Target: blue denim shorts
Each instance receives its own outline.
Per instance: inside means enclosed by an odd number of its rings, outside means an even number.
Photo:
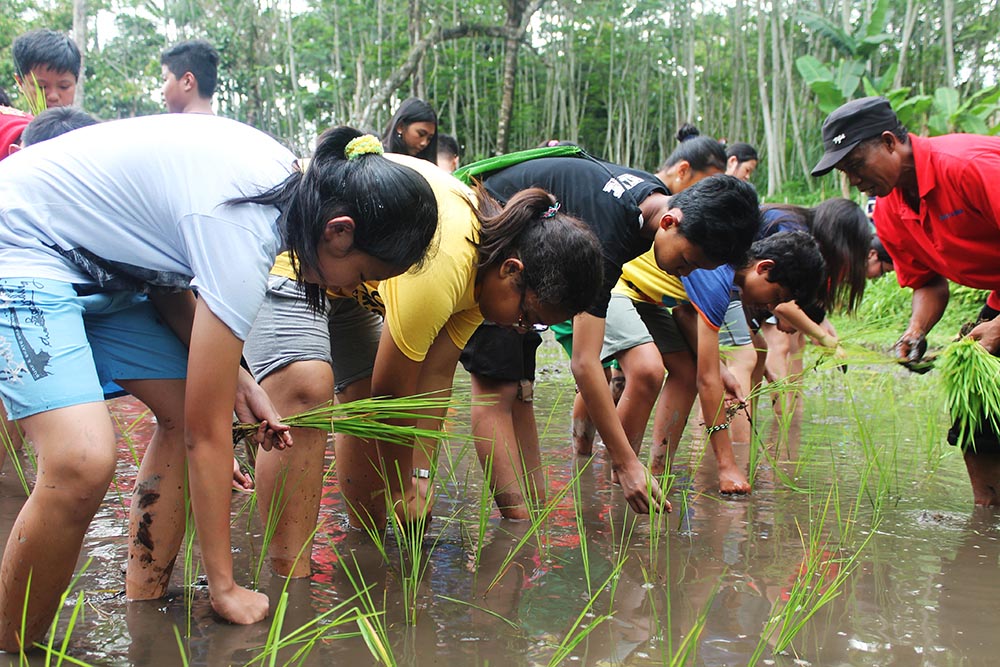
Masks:
[[[106,389],[112,391],[116,380],[163,379],[181,379],[186,377],[187,349],[163,321],[147,298],[134,293],[122,291],[81,294],[71,283],[35,278],[0,278],[0,396],[10,418],[19,419],[52,409],[105,400]]]

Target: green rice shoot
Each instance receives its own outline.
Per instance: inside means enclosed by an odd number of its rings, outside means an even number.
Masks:
[[[995,430],[1000,430],[1000,359],[993,356],[978,342],[970,338],[964,338],[948,345],[941,354],[938,366],[941,371],[947,407],[958,428],[958,443],[964,447],[975,432],[987,422]]]
[[[308,410],[282,419],[282,423],[292,427],[309,428],[352,435],[365,440],[378,440],[403,445],[412,445],[418,437],[434,441],[466,437],[440,429],[422,428],[412,425],[390,423],[394,421],[438,420],[443,424],[447,419],[443,416],[452,405],[452,397],[415,395],[401,398],[385,397],[366,398],[344,403],[327,402]],[[233,442],[237,443],[257,433],[260,423],[240,423],[233,424]]]

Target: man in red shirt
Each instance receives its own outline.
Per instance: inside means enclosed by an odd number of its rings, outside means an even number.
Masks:
[[[845,174],[853,186],[877,199],[874,218],[879,237],[892,258],[899,284],[913,289],[911,320],[894,349],[902,359],[918,361],[926,349],[925,336],[940,319],[949,301],[948,280],[971,287],[992,290],[980,319],[986,319],[969,334],[993,354],[1000,354],[1000,294],[1000,218],[1000,137],[959,134],[927,138],[908,134],[884,97],[869,97],[845,103],[829,115],[823,125],[824,155],[811,174],[818,177],[836,168]],[[976,435],[977,452],[968,449],[965,455],[977,505],[1000,505],[1000,446],[994,449],[982,446],[987,439],[997,440],[995,433]]]

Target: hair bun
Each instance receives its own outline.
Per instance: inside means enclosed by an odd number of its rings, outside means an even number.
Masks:
[[[354,160],[361,156],[371,154],[381,155],[384,151],[381,141],[373,135],[367,134],[355,138],[348,142],[345,147],[344,152],[345,157],[349,160]]]
[[[684,123],[678,130],[676,138],[680,144],[687,140],[700,136],[700,131],[696,126],[690,123]]]

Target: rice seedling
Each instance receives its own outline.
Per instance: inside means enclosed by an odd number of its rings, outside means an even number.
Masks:
[[[497,619],[504,623],[514,630],[520,630],[521,626],[495,611],[482,606],[473,604],[467,601],[440,594],[436,594],[434,598],[469,607],[487,615]]]
[[[30,495],[30,488],[18,454],[22,449],[14,446],[14,438],[18,438],[20,442],[24,443],[24,436],[16,422],[10,422],[19,433],[13,434],[8,433],[5,424],[0,423],[0,438],[6,451],[8,460],[10,460],[20,483],[26,495]]]
[[[453,401],[451,397],[436,397],[424,394],[400,398],[382,397],[367,398],[343,403],[328,402],[306,411],[284,418],[282,423],[293,427],[310,428],[352,435],[364,440],[378,440],[395,444],[410,445],[418,438],[425,438],[434,443],[448,439],[453,434],[441,429],[429,429],[391,423],[392,420],[414,421],[420,419],[434,419],[424,411],[446,411]],[[261,424],[237,423],[233,425],[234,444],[256,433]]]
[[[483,467],[484,479],[479,492],[479,501],[477,509],[475,526],[476,530],[474,541],[474,564],[476,571],[478,571],[482,556],[482,550],[485,543],[486,534],[492,512],[493,501],[490,490],[492,486],[490,482],[493,472],[493,456],[488,456]]]
[[[421,584],[430,564],[430,559],[448,525],[456,519],[455,515],[442,519],[443,525],[426,549],[424,543],[426,520],[406,520],[392,507],[388,507],[387,512],[390,519],[389,524],[399,550],[399,570],[405,622],[411,626],[416,625],[419,593]],[[432,486],[436,478],[436,462],[432,461],[429,482]]]
[[[638,519],[638,515],[626,512],[624,521],[621,526],[620,536],[616,544],[616,538],[619,534],[615,527],[613,515],[609,516],[610,521],[611,547],[614,558],[613,567],[616,572],[620,572],[629,557],[628,552]],[[617,590],[618,580],[617,577],[611,580],[609,603],[609,607],[613,607]]]
[[[991,355],[979,342],[967,337],[946,346],[939,361],[947,407],[958,429],[958,442],[964,446],[972,440],[972,435],[981,428],[989,427],[995,431],[1000,428],[1000,359]],[[973,441],[970,446],[976,447]]]
[[[270,545],[282,519],[287,503],[285,492],[285,485],[287,478],[287,470],[282,470],[278,478],[276,486],[271,496],[269,504],[258,556],[254,569],[252,580],[252,585],[254,589],[259,586],[260,576],[268,556]],[[302,547],[311,544],[311,537]],[[296,559],[302,555],[301,549]]]
[[[671,667],[683,667],[690,664],[694,664],[697,657],[698,646],[701,635],[705,628],[715,598],[719,590],[717,586],[708,598],[695,618],[692,626],[675,649],[668,644],[669,662],[664,661]],[[667,631],[669,635],[669,625]]]
[[[579,548],[585,583],[586,583],[588,596],[592,597],[594,593],[591,580],[590,561],[587,533],[584,517],[581,485],[575,484],[573,488],[574,513],[578,536],[579,536]]]
[[[876,445],[877,441],[868,424],[863,408],[856,399],[851,383],[844,383],[845,390],[857,430],[858,440],[864,453],[867,464],[862,477],[861,491],[867,496],[872,507],[879,516],[885,499],[893,494],[893,490],[899,488],[899,478],[897,448]],[[872,488],[872,470],[876,473],[874,477],[874,488]]]
[[[279,600],[274,609],[270,626],[265,644],[264,650],[258,657],[263,664],[266,661],[269,667],[274,667],[276,663],[280,646],[281,631],[288,606],[289,595],[287,590],[282,590]]]
[[[84,591],[79,592],[71,613],[61,644],[58,649],[54,648],[56,632],[58,627],[62,611],[72,591],[92,562],[92,558],[89,558],[74,576],[69,585],[61,594],[56,614],[50,627],[48,640],[45,645],[35,644],[45,652],[44,667],[50,667],[53,656],[57,658],[56,667],[60,667],[65,660],[75,664],[86,664],[71,657],[66,653],[70,639],[78,621],[82,615],[84,600]],[[22,638],[24,635],[24,615],[27,605],[27,594],[26,592],[25,605],[22,615]],[[19,660],[22,664],[27,664],[22,645]],[[31,575],[29,571],[28,588],[30,590]]]
[[[20,646],[19,655],[19,665],[24,666],[28,665],[27,657],[25,652],[24,639],[26,635],[26,625],[28,602],[29,602],[33,572],[33,568],[29,570],[25,588],[21,619],[19,641]]]
[[[193,606],[195,591],[195,586],[199,576],[201,563],[194,555],[194,547],[196,532],[188,485],[187,462],[185,462],[184,492],[185,533],[183,543],[183,593],[186,615],[186,622],[185,637],[191,638],[191,626],[193,615]]]
[[[136,468],[140,467],[141,457],[136,449],[133,433],[152,412],[147,408],[137,416],[129,423],[124,422],[116,412],[112,411],[112,417],[120,436],[125,443],[129,451],[133,463]]]
[[[178,648],[182,667],[189,667],[189,662],[188,649],[185,645],[181,637],[180,632],[176,625],[174,625],[173,629]]]
[[[335,543],[331,542],[331,547],[364,612],[357,620],[359,631],[369,650],[378,662],[389,667],[395,667],[397,662],[388,637],[388,630],[385,617],[385,598],[383,597],[381,609],[377,607],[371,593],[374,584],[366,583],[359,564],[353,553],[350,554],[353,567],[337,548]],[[380,550],[384,558],[384,546]]]
[[[577,470],[566,485],[547,501],[545,505],[531,518],[528,528],[515,546],[511,549],[503,560],[496,575],[486,589],[486,595],[497,585],[506,573],[516,555],[527,542],[537,536],[542,526],[551,514],[562,502],[571,487],[578,485],[581,475],[589,464],[589,460],[585,465],[579,466]]]
[[[758,664],[769,645],[775,655],[790,649],[795,638],[813,617],[826,605],[841,594],[844,586],[858,564],[858,559],[873,537],[878,524],[877,519],[859,545],[849,545],[855,517],[841,515],[839,507],[839,492],[835,483],[821,508],[814,516],[810,516],[808,532],[804,534],[800,524],[796,520],[804,556],[797,575],[785,599],[776,599],[754,651],[747,662],[751,666]],[[831,508],[838,517],[837,526],[840,533],[836,541],[823,537]]]
[[[559,644],[548,662],[549,667],[561,665],[580,644],[599,626],[613,616],[609,614],[603,614],[597,615],[588,622],[585,621],[590,614],[598,597],[603,590],[613,588],[628,557],[617,563],[608,577],[598,589],[596,593],[589,596],[588,600]]]
[[[334,639],[338,640],[361,637],[368,643],[366,633],[373,627],[368,616],[359,610],[355,605],[359,598],[359,592],[320,614],[301,626],[283,635],[281,631],[289,604],[289,593],[284,589],[275,609],[267,640],[260,653],[247,663],[247,667],[256,664],[272,666],[278,664],[279,656],[286,652],[291,652],[280,664],[285,665],[293,665],[302,664],[319,642]],[[386,652],[387,646],[376,639],[372,653],[379,661],[389,665],[394,664],[391,660],[391,653]],[[357,625],[358,631],[346,632],[344,628],[349,625]],[[370,651],[373,644],[369,644]]]
[[[37,80],[33,72],[28,72],[26,76],[31,76],[31,87],[23,86],[18,86],[15,78],[15,85],[21,92],[26,105],[28,106],[28,110],[34,117],[46,110],[47,104],[44,89],[38,85]],[[30,95],[29,91],[35,91]]]

